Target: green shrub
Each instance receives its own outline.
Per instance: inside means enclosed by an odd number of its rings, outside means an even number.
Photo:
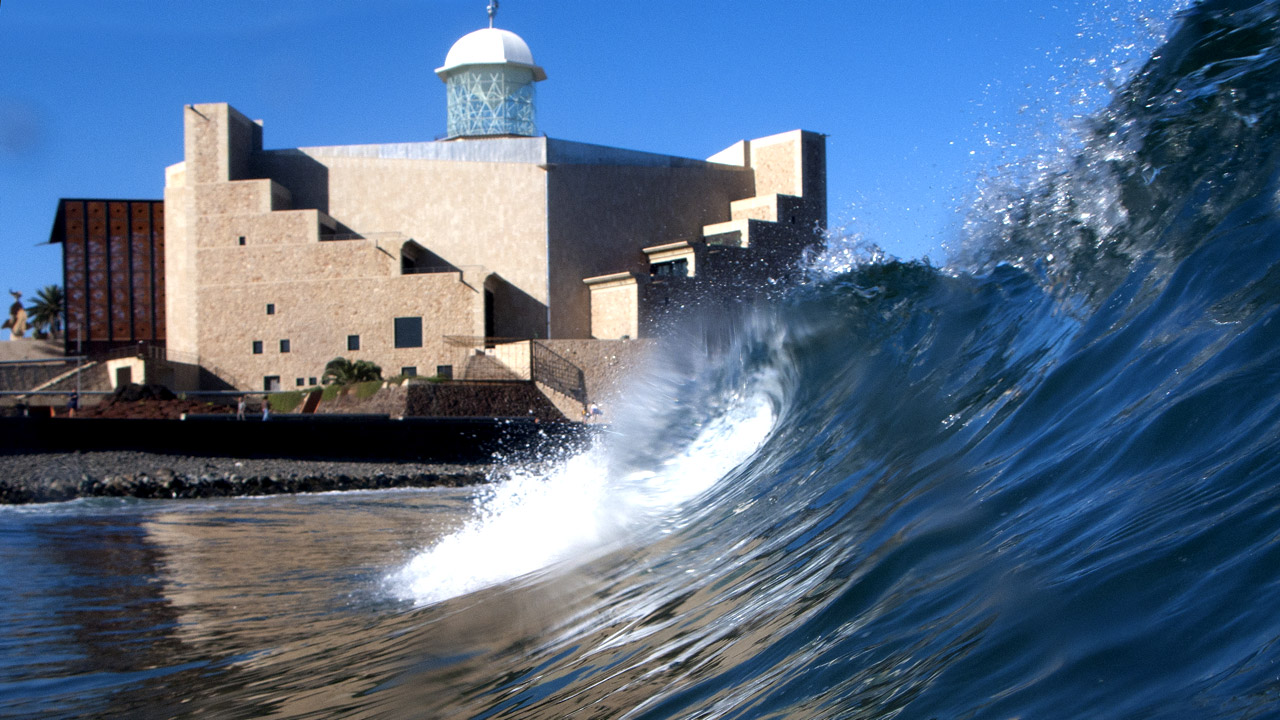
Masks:
[[[343,390],[343,386],[334,384],[324,386],[321,398],[322,402],[330,402],[337,398]]]

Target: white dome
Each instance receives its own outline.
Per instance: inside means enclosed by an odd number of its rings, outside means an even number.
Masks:
[[[533,71],[535,81],[546,80],[546,75],[543,69],[535,64],[530,50],[526,42],[516,34],[509,31],[495,28],[485,28],[465,35],[454,44],[447,54],[444,65],[435,71],[444,81],[448,75],[460,67],[474,65],[511,65],[528,68]]]

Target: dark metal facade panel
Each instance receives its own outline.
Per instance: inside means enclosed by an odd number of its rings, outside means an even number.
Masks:
[[[163,201],[63,200],[60,204],[51,241],[63,243],[64,285],[67,303],[66,349],[69,354],[77,351],[77,339],[83,342],[82,352],[93,353],[135,343],[164,344],[164,264]]]

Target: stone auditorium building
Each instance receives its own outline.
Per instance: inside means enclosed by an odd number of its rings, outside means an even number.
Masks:
[[[262,125],[223,102],[183,107],[184,160],[166,169],[163,202],[115,201],[124,216],[111,223],[112,201],[62,201],[52,240],[64,243],[69,328],[86,327],[92,348],[145,342],[163,344],[175,362],[171,382],[179,389],[197,389],[212,376],[239,390],[261,391],[314,385],[329,359],[371,360],[390,374],[461,376],[478,353],[520,370],[538,341],[633,339],[653,335],[663,321],[655,309],[694,286],[756,282],[819,241],[826,224],[825,137],[799,130],[735,144],[703,161],[554,139],[538,134],[533,86],[547,77],[520,36],[491,26],[458,39],[436,73],[447,86],[447,138],[431,142],[265,149]],[[134,311],[101,306],[138,299],[138,321],[127,321]],[[148,249],[112,259],[99,255],[135,244]],[[146,244],[129,239],[133,225],[149,236]]]

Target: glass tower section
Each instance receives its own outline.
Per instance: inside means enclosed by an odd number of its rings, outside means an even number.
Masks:
[[[503,135],[536,136],[534,73],[530,68],[502,65],[478,65],[468,67],[449,75],[447,82],[447,99],[448,103],[447,134],[450,138],[468,136]]]

